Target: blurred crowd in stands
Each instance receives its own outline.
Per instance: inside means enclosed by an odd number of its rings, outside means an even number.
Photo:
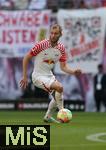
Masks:
[[[85,9],[83,8],[89,9],[101,7],[106,7],[106,0],[0,0],[0,10],[29,10],[27,9],[31,10],[35,10],[50,9],[54,12],[55,12],[59,9],[61,8],[66,9]]]

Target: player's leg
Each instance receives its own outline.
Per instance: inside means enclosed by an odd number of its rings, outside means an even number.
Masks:
[[[48,109],[44,118],[46,120],[47,119],[48,120],[52,115],[52,114],[56,107],[57,106],[59,110],[63,108],[64,107],[63,104],[63,88],[61,83],[56,80],[51,80],[51,82],[49,82],[48,86],[49,84],[48,89],[54,91],[55,95],[54,93],[54,97],[52,94],[52,99],[49,104]]]
[[[101,98],[101,93],[96,92],[95,95],[95,99],[96,107],[96,111],[99,112],[100,110]]]
[[[50,87],[51,90],[55,90],[55,98],[57,105],[57,106],[59,110],[63,108],[64,107],[63,100],[63,87],[61,83],[56,80],[56,81],[53,82]]]
[[[102,99],[105,110],[106,113],[106,91],[103,91],[102,96],[101,94],[101,99]]]
[[[51,92],[50,89],[51,84],[55,81],[55,77],[53,76],[49,78],[45,76],[43,76],[39,77],[41,76],[37,77],[35,78],[37,79],[33,78],[32,77],[33,84],[38,87],[46,91],[50,94],[52,94],[49,92]],[[54,111],[56,108],[57,104],[53,96],[51,95],[52,97],[48,107],[48,109],[44,117],[44,121],[49,122],[58,122],[56,120],[52,118],[52,115]]]
[[[52,115],[53,110],[57,107],[55,106],[57,106],[59,110],[63,108],[63,88],[61,83],[56,80],[53,81],[52,79],[51,85],[49,82],[49,90],[55,91],[53,92],[55,93],[54,98],[52,94],[52,99],[50,103],[49,104],[48,109],[44,118],[45,119],[46,118],[50,118]]]
[[[44,117],[44,121],[47,122],[53,122],[60,123],[52,117],[52,116],[55,111],[57,107],[57,104],[53,96],[51,94],[51,100],[48,107],[47,111]]]
[[[51,94],[50,97],[50,102],[48,106],[48,109],[46,113],[45,117],[51,117],[57,106],[56,102],[53,96]]]

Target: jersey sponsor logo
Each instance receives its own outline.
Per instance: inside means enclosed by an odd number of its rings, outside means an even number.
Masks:
[[[48,63],[50,66],[50,64],[54,64],[55,63],[54,60],[50,59],[46,59],[48,60],[43,60],[43,62]]]

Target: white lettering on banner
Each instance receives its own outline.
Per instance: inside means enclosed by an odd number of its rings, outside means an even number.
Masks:
[[[105,35],[106,19],[106,8],[97,8],[99,9],[87,10],[63,10],[59,10],[57,16],[59,24],[62,26],[63,30],[63,35],[61,39],[61,41],[66,47],[67,52],[68,60],[69,63],[72,68],[77,68],[75,67],[81,68],[84,73],[96,73],[97,71],[97,65],[102,62],[103,57],[104,45]],[[62,73],[59,68],[59,66],[58,64],[55,68],[55,72],[58,73]]]
[[[50,19],[51,11],[49,10],[46,10],[42,11],[0,11],[0,57],[20,57],[24,56],[27,51],[34,46],[35,43],[43,39],[48,37],[49,30],[48,30],[50,26]]]

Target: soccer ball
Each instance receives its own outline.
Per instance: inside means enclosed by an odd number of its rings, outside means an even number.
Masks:
[[[65,123],[69,122],[72,118],[72,112],[69,110],[65,108],[64,108],[60,110],[59,111],[57,114],[57,118],[60,122]]]

